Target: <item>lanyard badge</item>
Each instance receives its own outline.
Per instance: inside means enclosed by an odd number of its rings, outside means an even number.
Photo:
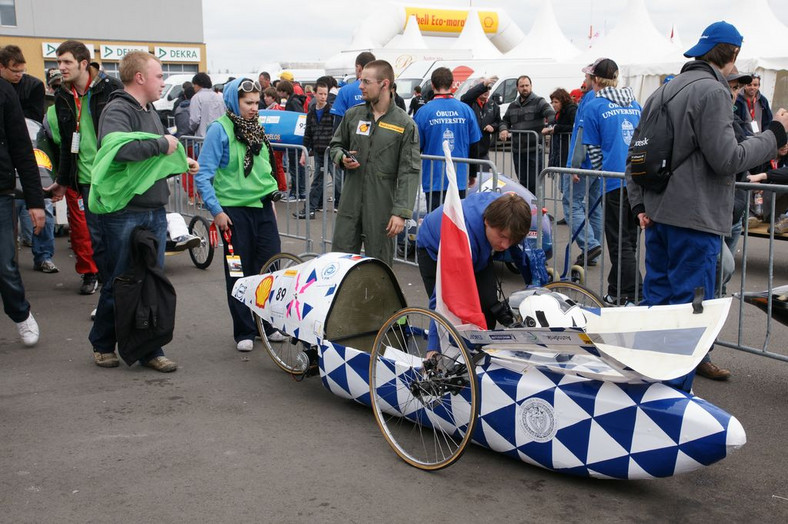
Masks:
[[[244,275],[240,257],[234,254],[234,250],[231,241],[231,232],[229,228],[222,234],[227,245],[228,255],[225,256],[230,277],[235,278],[243,277]]]

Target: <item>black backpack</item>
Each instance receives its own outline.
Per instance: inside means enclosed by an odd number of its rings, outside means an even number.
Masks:
[[[702,78],[698,78],[689,82],[676,91],[671,97],[665,100],[665,85],[651,96],[659,96],[659,102],[651,109],[645,119],[641,119],[633,135],[631,144],[628,151],[627,163],[629,167],[632,180],[643,188],[659,193],[664,191],[674,170],[687,160],[689,154],[674,164],[672,157],[674,139],[673,124],[668,115],[668,103],[685,88]]]

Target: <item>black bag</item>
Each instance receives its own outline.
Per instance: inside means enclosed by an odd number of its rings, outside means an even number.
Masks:
[[[129,272],[117,277],[113,284],[115,303],[115,324],[119,355],[130,366],[143,357],[171,341],[173,337],[175,320],[176,294],[173,286],[157,263],[158,241],[151,231],[142,227],[136,227],[131,234],[131,247],[132,265]]]
[[[658,90],[653,96],[659,96],[659,102],[655,107],[651,108],[646,118],[641,119],[633,135],[632,140],[628,153],[627,163],[630,167],[630,173],[633,181],[645,189],[659,193],[665,190],[673,171],[677,168],[688,158],[689,154],[674,165],[672,158],[674,139],[673,123],[668,115],[668,103],[685,88],[700,79],[696,79],[679,88],[669,99],[665,100],[665,88],[667,84]]]

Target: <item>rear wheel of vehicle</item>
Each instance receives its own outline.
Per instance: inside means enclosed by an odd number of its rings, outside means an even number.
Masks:
[[[309,347],[295,338],[279,330],[274,329],[258,315],[254,314],[255,320],[260,337],[267,352],[277,366],[287,373],[295,375],[301,375],[307,372],[309,365],[309,359],[305,352]],[[303,263],[302,258],[288,253],[280,253],[270,258],[262,267],[260,274],[270,273],[291,267]],[[269,334],[265,334],[268,328]],[[273,340],[269,339],[269,335]]]
[[[194,265],[200,269],[205,269],[209,267],[212,261],[214,254],[214,247],[211,243],[210,238],[210,230],[211,224],[207,219],[201,216],[195,215],[191,220],[189,224],[189,233],[200,238],[200,245],[189,249],[189,254]]]
[[[372,405],[376,421],[386,440],[395,452],[410,465],[425,470],[437,470],[448,466],[458,460],[470,442],[477,420],[479,396],[473,361],[459,333],[444,317],[433,311],[420,308],[406,308],[399,311],[387,320],[379,331],[371,353],[370,366],[370,389]],[[427,353],[436,349],[440,351],[436,357],[427,359]]]
[[[572,282],[560,281],[548,283],[544,286],[546,289],[566,295],[573,301],[582,307],[587,308],[601,308],[606,306],[603,300],[594,292],[582,285]]]

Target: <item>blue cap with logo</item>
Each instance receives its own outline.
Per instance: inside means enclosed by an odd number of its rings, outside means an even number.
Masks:
[[[700,57],[706,54],[716,45],[721,43],[730,44],[741,48],[743,37],[734,26],[724,21],[720,21],[712,24],[706,28],[700,38],[698,43],[686,52],[685,51],[684,56],[689,58]]]

